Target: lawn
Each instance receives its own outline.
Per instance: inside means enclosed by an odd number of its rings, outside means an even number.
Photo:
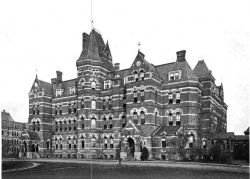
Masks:
[[[92,172],[92,178],[95,179],[134,179],[141,178],[146,179],[181,178],[186,179],[193,178],[199,178],[206,179],[211,178],[216,179],[227,178],[236,178],[238,179],[249,178],[249,174],[228,172],[217,171],[207,170],[199,170],[183,168],[168,168],[160,167],[138,166],[132,166],[124,165],[120,166],[116,165],[92,165],[92,170],[90,164],[61,163],[52,163],[40,162],[40,166],[35,168],[21,171],[2,173],[3,179],[13,178],[20,179],[24,178],[27,179],[44,178],[48,179],[50,178],[57,179],[61,178],[70,179],[68,178],[77,179],[87,179],[91,178],[91,170]]]
[[[20,161],[22,162],[18,161],[15,162],[11,161],[6,162],[8,161],[4,161],[2,164],[2,170],[7,170],[11,169],[22,168],[28,166],[32,164],[32,162],[24,162]]]

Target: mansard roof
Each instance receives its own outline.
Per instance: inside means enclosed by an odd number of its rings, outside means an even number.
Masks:
[[[180,82],[181,81],[191,80],[198,81],[198,79],[194,72],[193,72],[192,68],[191,68],[186,60],[180,61],[178,60],[170,67],[169,72],[177,70],[181,70],[182,71],[181,76]],[[170,82],[168,78],[166,78],[169,82]]]
[[[44,90],[45,94],[53,95],[53,88],[52,84],[41,80],[38,80],[41,85],[42,89]]]
[[[158,131],[157,129],[155,133],[153,133],[153,135],[158,136],[158,135],[173,136],[177,135],[177,134],[180,130],[181,132],[182,126],[161,126],[163,127],[159,127]]]
[[[202,60],[198,61],[198,62],[193,71],[194,71],[195,75],[198,77],[208,76],[212,73],[211,72],[208,68],[204,60]]]
[[[102,61],[101,56],[100,56],[102,51],[102,47],[106,46],[105,45],[101,35],[96,29],[93,29],[90,34],[89,37],[86,42],[84,46],[83,47],[81,54],[78,60],[92,59],[93,60]]]
[[[72,80],[62,81],[57,87],[57,89],[63,89],[63,92],[61,96],[63,96],[61,97],[71,95],[70,92],[70,87],[72,86],[76,86],[77,82],[76,83],[76,79],[70,79]]]
[[[158,72],[158,73],[160,76],[164,81],[165,82],[169,81],[167,79],[169,70],[172,66],[174,63],[175,62],[170,62],[172,63],[168,63],[156,66],[155,67]]]

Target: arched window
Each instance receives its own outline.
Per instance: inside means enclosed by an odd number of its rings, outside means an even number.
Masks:
[[[155,126],[157,123],[157,118],[158,112],[155,112]]]
[[[104,140],[104,148],[107,149],[107,137],[105,135]]]
[[[141,119],[141,123],[142,125],[145,124],[145,115],[144,111],[141,111],[141,115],[140,113],[141,117],[140,115]]]
[[[82,129],[84,129],[84,116],[83,115],[79,118],[81,119]]]
[[[62,104],[60,104],[59,107],[59,114],[62,115]]]
[[[192,133],[189,137],[189,148],[193,148],[194,144],[194,135]]]
[[[141,90],[140,93],[141,101],[143,102],[145,98],[144,95],[144,90]]]
[[[82,98],[81,101],[81,109],[84,109],[84,98]]]
[[[70,115],[71,111],[71,104],[69,102],[68,108],[68,112]]]
[[[138,81],[138,74],[136,70],[134,73],[134,81]]]
[[[33,105],[33,115],[35,115],[35,105]]]
[[[97,82],[93,81],[92,80],[91,85],[92,90],[95,90],[96,88],[96,83]]]
[[[93,99],[92,98],[91,105],[92,109],[96,109],[96,101]]]
[[[177,92],[176,95],[176,103],[180,103],[181,102],[180,97],[180,92]]]
[[[40,111],[39,110],[39,103],[37,106],[37,114],[38,116]]]
[[[137,112],[134,112],[133,114],[134,124],[138,124],[138,121]]]
[[[134,91],[133,94],[134,99],[134,103],[137,103],[137,91]]]
[[[47,149],[50,149],[50,142],[51,141],[47,140]]]
[[[124,114],[122,117],[122,128],[124,128],[125,127],[127,123],[126,120],[126,116]]]
[[[96,119],[93,117],[91,120],[91,128],[94,129],[96,128]]]
[[[107,129],[107,120],[105,116],[103,118],[104,127],[103,125],[104,130],[105,129]]]
[[[173,104],[173,93],[169,93],[168,97],[169,99],[169,104]]]
[[[85,145],[85,141],[83,136],[81,136],[81,141],[82,149],[84,149]]]
[[[112,129],[113,127],[113,121],[111,115],[109,118],[109,128]]]
[[[95,136],[94,137],[93,135],[91,139],[92,147],[96,147],[96,140]]]
[[[140,72],[140,78],[143,82],[144,80],[144,71],[142,69]]]
[[[57,114],[57,105],[55,103],[55,109],[54,110],[56,116]]]
[[[169,113],[169,117],[168,115],[169,121],[169,126],[172,126],[173,124],[173,117],[172,113]]]
[[[38,120],[37,123],[37,131],[40,131],[40,124]]]
[[[113,109],[112,108],[112,99],[110,97],[108,101],[109,106],[109,110]]]
[[[113,145],[114,141],[114,140],[112,136],[110,136],[110,147],[112,150],[114,143]]]
[[[180,114],[178,111],[176,114],[176,125],[181,125]]]
[[[76,107],[76,102],[74,102],[74,112],[75,114],[77,110]]]

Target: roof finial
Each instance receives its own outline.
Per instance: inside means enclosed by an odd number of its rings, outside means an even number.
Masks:
[[[38,71],[36,67],[36,79],[37,77],[37,71]]]
[[[140,52],[140,47],[141,43],[139,41],[138,43],[138,52]]]

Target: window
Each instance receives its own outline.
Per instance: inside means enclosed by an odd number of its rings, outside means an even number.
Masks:
[[[180,71],[176,71],[174,72],[170,72],[169,75],[169,81],[178,80],[180,79]]]
[[[94,129],[96,128],[96,120],[97,119],[93,118],[91,120],[91,128]]]
[[[58,144],[56,144],[56,149],[58,149]]]
[[[110,99],[108,100],[109,106],[109,110],[113,109],[112,108],[112,100]]]
[[[114,140],[112,136],[110,136],[110,147],[112,150],[113,146]]]
[[[107,149],[107,137],[105,135],[104,140],[104,148]]]
[[[59,114],[62,115],[62,105],[59,105]]]
[[[76,131],[76,126],[74,126],[74,131]]]
[[[82,149],[84,149],[85,143],[84,139],[82,139]]]
[[[126,97],[123,97],[123,108],[126,109]]]
[[[69,104],[68,107],[68,112],[70,115],[71,111],[71,104]]]
[[[180,114],[178,111],[176,114],[176,125],[181,125]]]
[[[189,148],[193,148],[194,142],[194,135],[192,133],[189,137]]]
[[[82,97],[81,102],[81,109],[84,109],[84,99]]]
[[[110,82],[109,81],[105,81],[104,84],[104,89],[109,89],[110,87]]]
[[[69,149],[71,149],[71,143],[68,144]],[[70,158],[70,157],[69,156],[69,158]]]
[[[169,121],[169,126],[172,126],[173,124],[173,118],[172,113],[169,113],[169,117],[168,115]]]
[[[74,112],[75,114],[77,110],[76,107],[76,103],[74,103]]]
[[[49,149],[50,143],[50,141],[47,141],[47,149]]]
[[[145,124],[145,115],[144,111],[141,111],[141,123],[142,125]]]
[[[134,81],[138,81],[138,74],[136,70],[134,73]]]
[[[171,93],[170,92],[168,96],[169,98],[169,104],[173,104],[173,94]]]
[[[96,101],[94,100],[92,100],[91,105],[92,109],[96,109]]]
[[[164,138],[161,139],[162,143],[162,148],[166,148],[166,139]]]
[[[94,136],[93,136],[91,140],[92,144],[92,148],[93,147],[97,146],[94,144],[96,144],[96,140]]]
[[[157,123],[157,118],[158,112],[155,112],[155,126]]]
[[[155,104],[157,104],[157,96],[158,92],[156,88],[155,93]]]
[[[180,103],[180,92],[177,92],[176,95],[176,103]]]
[[[103,109],[105,112],[106,108],[106,101],[107,100],[103,99]]]
[[[144,71],[142,70],[141,69],[140,78],[143,82],[144,80]]]
[[[133,115],[134,123],[137,124],[138,124],[137,112],[134,112]]]
[[[33,105],[33,115],[35,115],[35,105]]]
[[[203,149],[206,149],[206,140],[203,140],[202,143]]]
[[[39,110],[39,105],[37,105],[37,114],[38,116],[40,111]]]
[[[126,116],[124,114],[122,117],[122,128],[125,128],[126,124]]]
[[[109,120],[109,128],[112,129],[113,127],[112,117],[110,115]]]
[[[71,86],[70,89],[70,94],[75,94],[75,86]]]
[[[137,91],[134,91],[133,95],[134,99],[134,103],[137,103]]]
[[[92,90],[96,89],[96,83],[97,82],[93,81],[92,80],[91,85]]]
[[[56,92],[56,96],[61,96],[62,95],[61,90],[62,89],[57,89]]]
[[[140,94],[141,98],[141,101],[144,101],[144,90],[141,90]]]
[[[55,105],[55,115],[57,115],[57,105]]]

